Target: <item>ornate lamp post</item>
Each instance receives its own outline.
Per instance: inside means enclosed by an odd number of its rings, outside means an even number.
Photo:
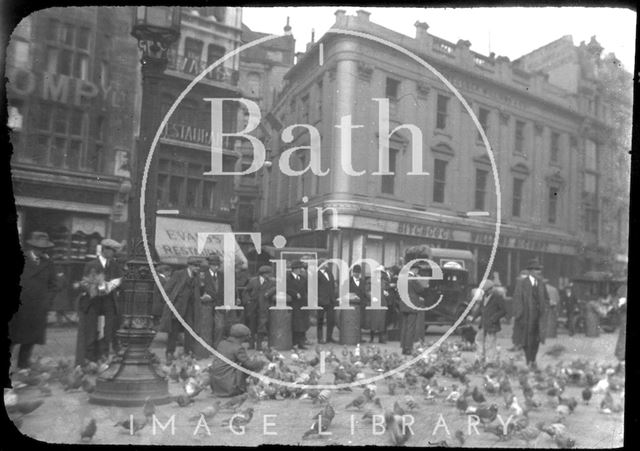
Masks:
[[[95,389],[90,398],[91,403],[124,406],[142,405],[147,397],[157,405],[171,401],[166,376],[159,370],[157,357],[149,351],[149,347],[156,333],[153,327],[151,311],[155,286],[142,245],[142,235],[140,223],[141,175],[149,152],[151,143],[161,121],[160,110],[158,103],[160,88],[168,62],[167,53],[170,46],[177,41],[180,35],[180,7],[145,7],[134,7],[132,34],[137,40],[142,53],[141,61],[142,81],[142,99],[140,129],[140,139],[136,154],[133,178],[135,185],[129,205],[129,254],[122,286],[124,299],[120,306],[122,321],[120,329],[116,332],[121,348],[108,368],[99,375]],[[157,159],[153,157],[145,193],[146,201],[145,224],[151,249],[155,260],[155,224]]]

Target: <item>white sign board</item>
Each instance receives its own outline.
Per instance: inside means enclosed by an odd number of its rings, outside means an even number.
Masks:
[[[156,220],[156,231],[155,242],[156,250],[161,261],[167,264],[186,264],[187,259],[192,256],[204,257],[215,254],[219,255],[223,260],[223,236],[210,235],[201,253],[198,253],[197,247],[198,233],[231,233],[232,229],[229,224],[191,220],[179,218],[158,216]],[[240,248],[236,243],[235,261],[236,267],[247,268],[247,260]]]

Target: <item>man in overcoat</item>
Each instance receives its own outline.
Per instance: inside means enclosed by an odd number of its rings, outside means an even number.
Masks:
[[[259,268],[257,276],[250,278],[243,293],[243,302],[246,324],[249,328],[251,332],[251,338],[249,344],[249,349],[261,349],[263,340],[268,339],[268,323],[270,299],[275,293],[276,289],[272,268],[268,265],[264,265]]]
[[[9,323],[9,335],[12,345],[19,345],[17,365],[20,370],[29,368],[31,355],[33,348],[36,344],[45,344],[46,336],[47,317],[56,284],[56,275],[53,262],[44,251],[54,246],[46,233],[36,231],[31,234],[30,239],[26,241],[24,249],[25,262],[20,282],[21,287],[19,308]]]
[[[325,266],[318,270],[317,281],[318,279],[318,305],[323,309],[317,311],[317,337],[318,343],[333,343],[333,331],[335,324],[335,302],[337,298],[337,284],[332,272]],[[326,319],[326,340],[324,332],[325,317]],[[324,258],[318,264],[324,263]]]
[[[524,327],[522,323],[522,318],[517,318],[514,312],[522,310],[522,297],[517,298],[512,295],[511,306],[511,312],[513,318],[512,341],[512,347],[507,351],[516,352],[522,349],[522,344],[523,338],[522,338]],[[522,269],[515,283],[514,292],[516,287],[529,276],[529,271],[525,269]]]
[[[291,263],[291,270],[287,276],[287,286],[286,293],[291,297],[292,317],[292,339],[294,344],[300,349],[305,349],[306,333],[309,327],[309,311],[301,309],[307,305],[307,281],[305,276],[306,266],[302,261],[297,260]]]
[[[220,397],[230,397],[239,395],[246,392],[246,384],[247,374],[215,356],[214,356],[210,371],[211,389],[213,394]],[[243,344],[251,337],[251,332],[248,327],[243,324],[238,323],[231,326],[230,331],[230,336],[220,342],[217,351],[223,356],[234,363],[251,371],[257,372],[261,370],[265,362],[249,358]]]
[[[120,326],[117,305],[120,287],[124,273],[122,267],[115,258],[116,253],[121,247],[120,243],[112,239],[102,239],[100,252],[97,258],[87,263],[84,269],[83,280],[80,284],[84,289],[84,293],[80,298],[78,304],[79,319],[76,352],[76,365],[82,365],[87,360],[95,362],[109,355],[110,345],[116,353],[119,347],[115,333]]]
[[[548,298],[541,273],[542,267],[538,260],[534,258],[528,264],[529,275],[518,280],[513,294],[514,310],[514,326],[522,327],[522,332],[515,337],[518,341],[513,344],[520,346],[524,349],[527,366],[535,368],[536,364],[536,358],[540,343],[544,344],[546,337],[548,306]]]
[[[573,283],[569,283],[561,292],[561,303],[566,312],[567,320],[567,325],[569,336],[573,336],[575,332],[575,328],[576,324],[577,316],[578,299],[574,290]]]
[[[400,342],[403,355],[412,355],[414,342],[416,337],[416,326],[418,311],[400,299],[399,301],[398,308],[401,315],[400,334]],[[410,270],[408,274],[408,296],[411,303],[417,307],[423,307],[426,303],[425,298],[429,289],[428,281],[416,279],[412,278],[419,275],[421,269],[420,262],[416,262]]]
[[[186,322],[190,327],[194,328],[194,315],[196,311],[195,306],[196,301],[201,303],[200,282],[198,273],[203,259],[196,257],[189,257],[186,268],[181,269],[174,271],[165,288],[167,294],[169,299],[179,314]],[[184,332],[184,353],[188,354],[194,351],[194,339],[191,334],[187,333],[171,310],[168,305],[165,305],[160,322],[160,331],[168,333],[166,349],[166,354],[167,364],[173,360],[179,333]]]

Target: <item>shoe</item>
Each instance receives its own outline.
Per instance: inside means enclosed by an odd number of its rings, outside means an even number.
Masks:
[[[307,350],[308,348],[303,344],[299,344],[298,347],[299,350]]]

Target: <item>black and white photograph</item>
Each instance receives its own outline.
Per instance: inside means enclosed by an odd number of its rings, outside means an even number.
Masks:
[[[7,273],[3,315],[5,423],[24,443],[103,445],[242,446],[386,446],[500,448],[618,448],[628,444],[625,422],[627,303],[632,165],[632,135],[637,11],[621,5],[546,7],[289,6],[283,5],[217,6],[193,6],[53,6],[5,22],[3,97],[6,111],[5,234]]]

